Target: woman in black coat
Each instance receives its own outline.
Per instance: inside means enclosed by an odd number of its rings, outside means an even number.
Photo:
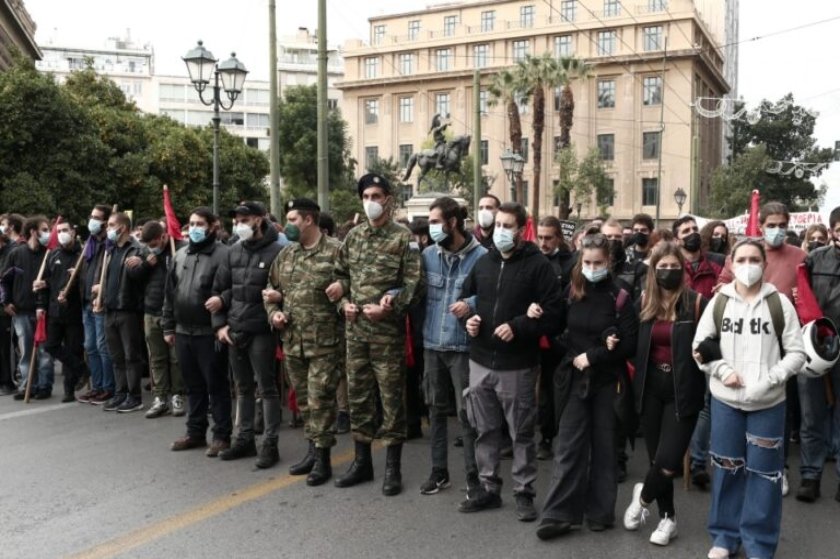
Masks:
[[[633,382],[636,404],[651,463],[644,482],[634,485],[632,500],[624,515],[624,525],[627,530],[637,530],[647,517],[649,503],[657,502],[661,521],[650,537],[651,543],[664,546],[677,535],[674,505],[673,478],[681,467],[683,457],[689,445],[698,415],[704,404],[705,378],[692,357],[692,346],[697,322],[707,303],[702,296],[686,287],[684,277],[684,258],[678,244],[666,241],[653,250],[640,311],[640,324],[635,362],[636,373]]]

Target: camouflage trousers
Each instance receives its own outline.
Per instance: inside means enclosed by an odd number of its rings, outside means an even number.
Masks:
[[[402,443],[406,437],[406,413],[404,400],[405,382],[405,341],[382,343],[365,342],[348,338],[346,363],[351,426],[354,440],[364,442],[372,442],[376,432],[376,401],[377,387],[381,398],[383,415],[382,432],[382,440],[387,445]]]
[[[286,371],[296,394],[297,403],[304,423],[304,437],[313,442],[320,448],[330,448],[336,444],[335,433],[333,427],[336,417],[336,391],[339,379],[336,364],[337,354],[333,353],[307,358],[286,353]]]

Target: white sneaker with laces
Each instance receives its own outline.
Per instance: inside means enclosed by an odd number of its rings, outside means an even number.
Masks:
[[[628,530],[633,531],[638,529],[646,520],[649,514],[648,509],[642,505],[641,499],[641,495],[644,483],[636,483],[633,490],[631,503],[627,508],[624,514],[624,527]]]
[[[145,415],[146,418],[155,418],[160,417],[164,415],[169,411],[165,398],[163,398],[156,396],[153,401],[152,405]]]
[[[788,474],[788,470],[786,467],[783,472],[782,481],[782,496],[784,497],[788,495],[790,490],[789,485]]]
[[[677,536],[677,528],[675,520],[666,515],[659,523],[655,531],[651,535],[650,542],[657,545],[664,546],[668,544],[671,540]]]
[[[174,394],[171,399],[172,409],[172,416],[179,417],[185,415],[186,412],[184,402],[184,397],[178,394]]]

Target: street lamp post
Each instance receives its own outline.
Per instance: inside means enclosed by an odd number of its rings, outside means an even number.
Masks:
[[[679,214],[682,215],[682,210],[683,206],[687,199],[687,195],[685,191],[680,187],[675,191],[674,196],[675,202],[677,203],[679,210]]]
[[[582,202],[576,202],[575,208],[576,206],[577,220],[578,224],[580,224],[580,217],[582,206]]]
[[[231,110],[237,98],[241,94],[248,71],[245,67],[236,57],[235,53],[231,53],[231,58],[219,64],[210,51],[203,46],[203,42],[199,40],[197,46],[191,50],[182,58],[187,66],[190,80],[198,93],[200,100],[204,105],[213,107],[214,113],[212,120],[214,131],[213,156],[213,212],[218,216],[219,186],[219,151],[220,109],[227,111]],[[213,96],[211,100],[205,100],[203,94],[210,82],[212,77]],[[221,95],[222,88],[230,103],[226,105]]]
[[[516,190],[517,183],[521,177],[524,170],[525,160],[519,153],[513,153],[510,149],[506,149],[504,153],[500,157],[503,169],[514,191],[514,200],[524,205],[524,201],[518,199],[519,194]]]

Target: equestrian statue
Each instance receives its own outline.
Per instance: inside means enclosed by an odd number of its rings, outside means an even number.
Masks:
[[[457,136],[447,143],[444,133],[450,122],[448,113],[445,120],[437,113],[433,119],[429,133],[433,136],[435,147],[412,154],[408,161],[405,175],[402,181],[407,181],[411,175],[415,165],[418,165],[421,171],[417,184],[418,188],[430,170],[442,170],[448,185],[448,174],[460,171],[461,161],[468,153],[472,136],[466,135]]]

